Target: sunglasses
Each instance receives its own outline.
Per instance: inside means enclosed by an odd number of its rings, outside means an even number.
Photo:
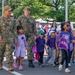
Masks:
[[[43,35],[45,34],[40,34]]]
[[[69,25],[66,25],[66,27],[69,27]]]

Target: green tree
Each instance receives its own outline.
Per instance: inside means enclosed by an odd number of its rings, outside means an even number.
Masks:
[[[37,0],[43,3],[45,5],[53,8],[50,13],[51,18],[53,18],[57,21],[61,21],[65,20],[65,16],[64,3],[65,3],[64,0]]]
[[[50,14],[50,11],[52,8],[42,4],[43,3],[36,1],[38,0],[25,0],[27,1],[23,1],[20,5],[20,6],[17,7],[13,12],[16,17],[17,17],[22,14],[23,14],[23,10],[25,6],[30,6],[32,10],[31,11],[33,12],[30,14],[36,18],[40,18],[38,17],[43,18],[48,17],[50,16],[46,14]]]
[[[25,6],[30,6],[32,10],[30,11],[32,11],[31,15],[35,17],[33,18],[44,18],[42,19],[52,18],[56,20],[57,21],[64,21],[65,19],[65,0],[5,0],[5,5],[10,5],[12,7],[14,15],[16,18],[21,15],[23,14],[23,10]],[[75,1],[75,0],[68,0],[69,2],[69,19],[70,21],[74,21],[75,17],[75,12],[74,14],[75,8],[75,3],[74,5]],[[0,16],[2,12],[2,2],[1,4],[2,0],[0,0]]]

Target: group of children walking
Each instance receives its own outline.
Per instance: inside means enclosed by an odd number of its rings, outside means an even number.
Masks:
[[[38,64],[43,66],[44,67],[45,65],[50,63],[51,65],[56,66],[58,63],[59,65],[58,69],[61,71],[63,67],[65,61],[65,72],[71,72],[69,68],[69,66],[71,66],[70,62],[71,60],[71,56],[73,57],[72,60],[74,63],[74,59],[75,55],[74,56],[75,48],[75,31],[70,31],[70,23],[66,22],[62,22],[61,25],[61,27],[56,28],[53,30],[54,29],[48,31],[50,32],[46,33],[49,34],[45,36],[46,32],[44,28],[44,30],[40,29],[37,33],[37,36],[33,39],[35,39],[35,44],[32,48],[32,52],[34,53],[34,62],[37,62]],[[17,29],[18,37],[17,35],[18,40],[18,44],[15,44],[15,50],[14,54],[16,57],[16,58],[14,62],[14,67],[17,68],[18,66],[19,65],[19,70],[22,70],[23,68],[22,64],[23,60],[24,56],[25,58],[27,48],[27,44],[25,35],[23,33],[23,28],[20,26],[18,26]],[[46,51],[47,55],[47,60],[46,58],[45,62],[43,62],[44,51]],[[45,37],[47,37],[46,39],[45,41]],[[19,64],[18,63],[19,61]]]
[[[63,67],[65,61],[65,72],[67,72],[67,73],[71,72],[69,68],[69,66],[71,66],[70,60],[71,62],[71,58],[72,56],[72,60],[74,63],[74,59],[75,53],[74,55],[75,49],[75,31],[73,30],[71,30],[70,25],[70,23],[68,22],[62,22],[61,25],[62,26],[55,29],[56,30],[51,30],[48,32],[47,41],[45,39],[44,34],[45,36],[45,31],[43,30],[39,30],[38,32],[38,36],[35,41],[36,41],[36,48],[37,52],[35,52],[39,54],[38,55],[39,59],[34,58],[39,61],[37,62],[44,66],[47,64],[50,64],[54,66],[55,66],[59,64],[59,68],[58,66],[59,71],[61,71]],[[44,63],[43,62],[43,56],[45,49],[48,56]],[[36,54],[35,58],[37,56]],[[48,62],[49,60],[49,63]]]

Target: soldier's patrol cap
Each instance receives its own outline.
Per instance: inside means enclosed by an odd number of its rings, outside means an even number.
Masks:
[[[6,5],[4,8],[4,11],[8,11],[7,10],[11,11],[12,10],[10,6]]]
[[[30,10],[32,9],[28,6],[27,6],[23,9],[26,10]]]

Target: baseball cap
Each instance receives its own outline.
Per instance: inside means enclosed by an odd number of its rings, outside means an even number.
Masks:
[[[40,30],[39,29],[38,34],[45,34],[45,31],[44,30]]]
[[[25,10],[28,9],[26,10],[31,10],[29,6],[27,6],[23,9]]]
[[[10,6],[6,5],[4,8],[4,11],[8,10],[11,11],[12,10]]]
[[[49,34],[50,35],[56,31],[50,31]]]

